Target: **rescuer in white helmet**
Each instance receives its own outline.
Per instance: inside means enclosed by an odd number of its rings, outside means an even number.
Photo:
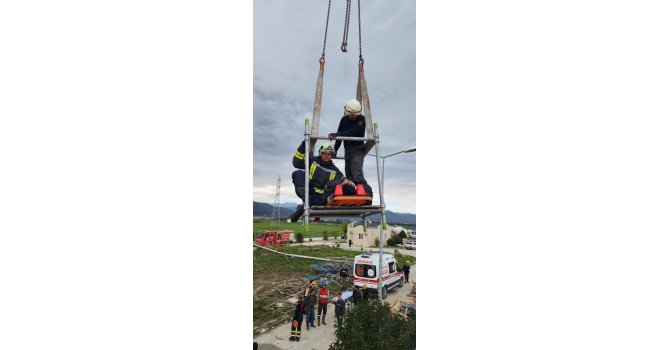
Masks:
[[[355,99],[350,99],[344,107],[345,115],[341,118],[337,132],[328,134],[329,141],[335,140],[337,136],[364,137],[366,129],[365,118],[361,113],[361,103]],[[363,174],[363,164],[365,155],[364,146],[364,141],[360,141],[344,140],[345,158],[345,175],[356,184],[368,185]],[[339,150],[342,140],[335,141],[335,153]],[[369,187],[370,186],[366,186],[366,191]]]

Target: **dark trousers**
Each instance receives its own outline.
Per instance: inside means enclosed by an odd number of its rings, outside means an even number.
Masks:
[[[294,318],[292,322],[291,335],[291,339],[297,340],[299,341],[301,334],[301,327],[303,319],[303,316],[298,319]],[[295,325],[297,321],[297,328]]]
[[[326,303],[323,304],[319,303],[318,306],[318,310],[317,312],[318,316],[321,316],[323,310],[323,314],[325,317],[327,310],[327,308],[328,304]]]
[[[405,284],[406,283],[410,282],[408,280],[409,276],[409,272],[405,272],[407,273],[404,273],[405,280]]]
[[[305,170],[297,170],[292,173],[292,181],[294,185],[295,191],[297,196],[304,201],[305,199],[304,191],[305,183]],[[326,202],[326,196],[315,192],[313,187],[309,186],[309,206],[318,205],[324,205]]]
[[[307,310],[306,311],[306,319],[307,324],[311,326],[312,325],[314,324],[315,315],[314,308],[312,308]]]
[[[358,147],[350,148],[345,149],[345,174],[347,178],[358,184],[361,183],[367,183],[364,177],[363,172],[363,166],[365,154],[362,147]]]

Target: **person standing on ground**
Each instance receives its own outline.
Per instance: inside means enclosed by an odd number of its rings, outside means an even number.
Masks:
[[[364,284],[361,290],[361,296],[362,296],[361,300],[367,300],[369,296],[368,293],[367,286]]]
[[[308,291],[308,295],[305,298],[305,311],[307,326],[306,330],[310,330],[310,327],[315,327],[314,322],[314,313],[315,315],[314,309],[316,305],[316,282],[311,282],[311,287]]]
[[[409,283],[410,266],[409,263],[411,262],[407,261],[406,261],[403,267],[403,271],[405,280],[405,283]]]
[[[338,292],[337,297],[335,303],[335,314],[337,322],[337,327],[340,327],[344,317],[345,311],[345,302],[342,297],[342,292]]]
[[[363,297],[362,296],[362,292],[359,286],[355,285],[352,292],[352,301],[354,306],[357,306],[360,301]]]
[[[318,295],[318,299],[317,322],[317,326],[320,326],[321,324],[326,325],[325,319],[327,311],[327,308],[329,300],[329,291],[327,287],[327,282],[323,281],[319,290]]]
[[[361,113],[361,105],[358,100],[353,99],[346,103],[344,107],[345,114],[341,119],[336,133],[331,133],[327,136],[330,141],[335,140],[337,136],[358,137],[365,137],[366,125],[365,118]],[[347,178],[352,180],[356,184],[367,184],[363,174],[363,166],[365,154],[364,145],[364,141],[354,141],[344,140],[345,158],[345,174]],[[335,141],[335,154],[339,150],[342,140]]]
[[[316,282],[314,282],[314,279],[311,279],[308,283],[306,287],[305,286],[304,297],[306,297],[308,296],[311,289],[313,289],[316,284]]]
[[[349,240],[348,243],[350,249],[352,246],[352,240]]]
[[[339,273],[341,278],[340,285],[343,286],[344,286],[345,283],[348,276],[348,272],[347,268],[342,268]]]
[[[291,335],[289,339],[291,341],[300,341],[301,333],[301,325],[303,320],[304,312],[304,302],[300,298],[296,305],[296,307],[291,325],[292,325],[291,331]]]

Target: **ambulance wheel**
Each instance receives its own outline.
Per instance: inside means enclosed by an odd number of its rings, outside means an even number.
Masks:
[[[404,280],[402,277],[400,280],[399,288],[402,288],[404,284]]]
[[[269,242],[268,241],[267,246],[272,247],[273,246],[273,242]]]
[[[387,297],[387,292],[388,294],[387,288],[385,285],[382,289],[382,299],[386,299]]]

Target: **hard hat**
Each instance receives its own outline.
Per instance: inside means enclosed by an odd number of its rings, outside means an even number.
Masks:
[[[348,101],[344,107],[345,111],[348,113],[360,113],[361,111],[361,105],[359,101],[355,99],[352,99]]]
[[[325,286],[329,283],[326,281],[325,281],[321,282],[322,287],[323,286]]]
[[[323,153],[327,153],[334,154],[336,153],[334,148],[330,143],[326,143],[321,146],[319,150],[319,154]]]
[[[312,285],[316,286],[318,284],[314,281],[312,281],[311,284]]]

